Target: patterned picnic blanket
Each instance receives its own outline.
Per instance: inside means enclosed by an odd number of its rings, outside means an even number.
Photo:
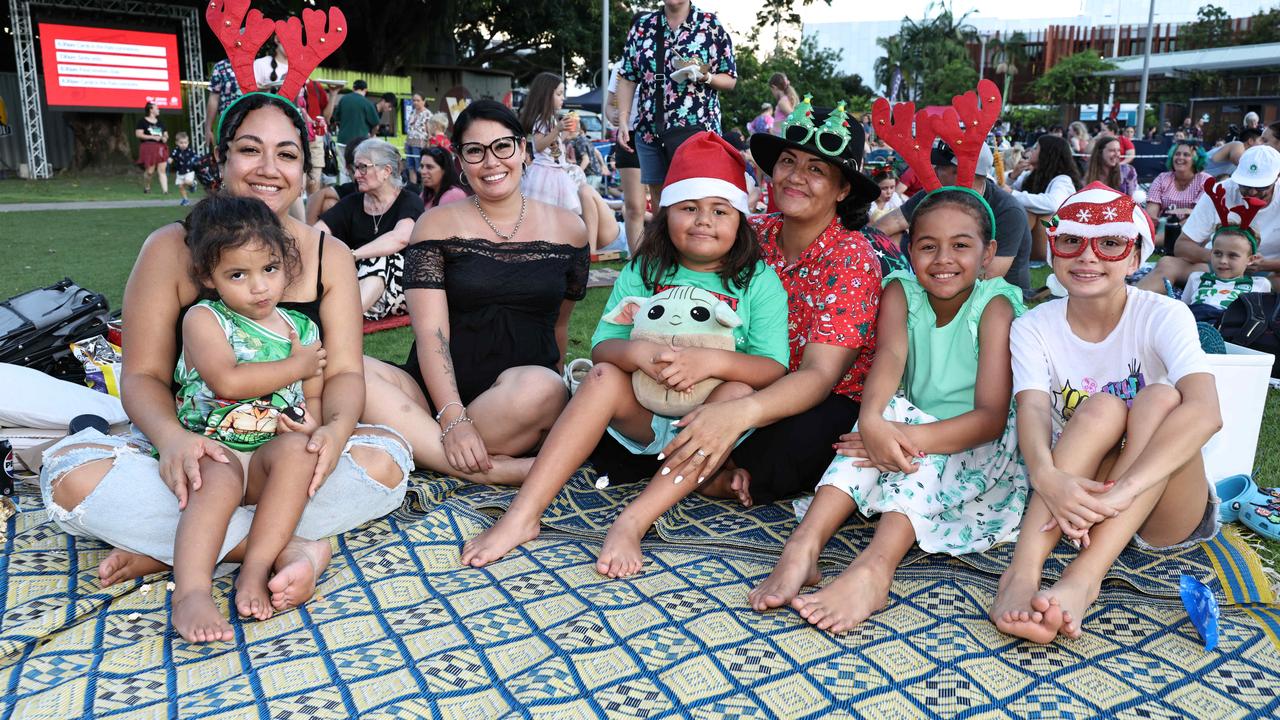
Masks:
[[[29,494],[19,500],[24,511],[7,521],[0,570],[0,718],[561,718],[1130,717],[1274,717],[1280,713],[1280,655],[1274,642],[1280,621],[1256,556],[1234,533],[1170,557],[1127,550],[1086,622],[1086,637],[1041,647],[997,633],[985,615],[1009,547],[959,561],[914,553],[895,578],[890,606],[852,633],[837,637],[812,629],[790,609],[758,615],[745,605],[746,592],[768,574],[795,519],[785,503],[745,512],[726,503],[692,497],[662,519],[646,546],[646,573],[632,580],[608,580],[593,572],[594,559],[607,524],[638,487],[594,489],[590,469],[577,475],[552,506],[541,538],[485,569],[458,568],[460,543],[488,525],[513,492],[418,476],[401,511],[335,540],[336,554],[313,602],[264,622],[234,621],[236,644],[189,645],[169,629],[166,575],[102,590],[92,572],[106,548],[59,533]],[[1220,649],[1206,653],[1177,598],[1177,578],[1185,571],[1210,582],[1223,604]],[[869,536],[871,525],[855,519],[845,527],[823,557],[827,575],[837,573]],[[224,611],[233,585],[229,576],[214,583]]]

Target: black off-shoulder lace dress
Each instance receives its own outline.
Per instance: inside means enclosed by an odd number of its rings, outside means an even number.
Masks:
[[[542,241],[492,242],[484,239],[455,237],[418,243],[405,248],[405,289],[443,289],[447,295],[451,354],[462,403],[468,404],[491,386],[502,372],[513,367],[532,365],[555,369],[561,357],[554,331],[563,300],[580,300],[586,295],[589,267],[589,248]],[[435,410],[420,367],[416,341],[402,367],[417,381]]]

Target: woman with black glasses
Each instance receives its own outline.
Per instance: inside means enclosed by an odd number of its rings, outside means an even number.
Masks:
[[[577,214],[524,197],[520,188],[526,152],[525,131],[509,107],[483,99],[473,103],[456,119],[451,140],[474,197],[431,209],[417,222],[405,255],[405,292],[416,339],[403,368],[366,358],[367,388],[365,418],[377,417],[409,438],[418,466],[487,484],[520,484],[533,459],[521,457],[537,447],[567,401],[567,392],[558,372],[566,351],[569,320],[574,303],[585,296],[589,261],[585,226]]]

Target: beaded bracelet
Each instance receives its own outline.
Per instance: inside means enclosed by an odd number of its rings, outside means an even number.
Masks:
[[[464,413],[444,427],[440,436],[440,441],[443,442],[450,431],[463,422],[473,424],[471,419]]]

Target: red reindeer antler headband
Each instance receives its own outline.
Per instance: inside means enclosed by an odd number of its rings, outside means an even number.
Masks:
[[[295,17],[273,22],[256,9],[250,9],[251,0],[210,0],[206,13],[206,20],[226,51],[241,90],[248,94],[258,90],[252,65],[259,49],[275,33],[288,58],[288,70],[278,94],[292,102],[309,76],[323,59],[340,47],[346,36],[346,18],[339,8],[331,7],[327,14],[322,10],[304,9],[301,22]],[[307,42],[301,37],[305,25]]]
[[[1228,206],[1225,199],[1226,189],[1213,178],[1207,178],[1204,184],[1205,191],[1211,199],[1219,219],[1219,227],[1213,232],[1213,238],[1225,231],[1239,232],[1250,242],[1253,252],[1257,253],[1259,238],[1251,226],[1256,215],[1268,204],[1258,198],[1244,198],[1245,205],[1235,206]],[[1232,212],[1238,217],[1238,221],[1232,223],[1231,218]]]
[[[1002,96],[994,82],[984,79],[978,83],[977,89],[954,97],[951,105],[936,115],[927,108],[916,111],[914,103],[907,102],[891,105],[885,98],[878,98],[873,105],[873,119],[877,134],[900,155],[916,173],[927,192],[942,187],[931,162],[931,151],[934,139],[940,136],[957,158],[957,186],[968,187],[972,185],[981,151],[987,135],[998,119],[1002,106]]]

